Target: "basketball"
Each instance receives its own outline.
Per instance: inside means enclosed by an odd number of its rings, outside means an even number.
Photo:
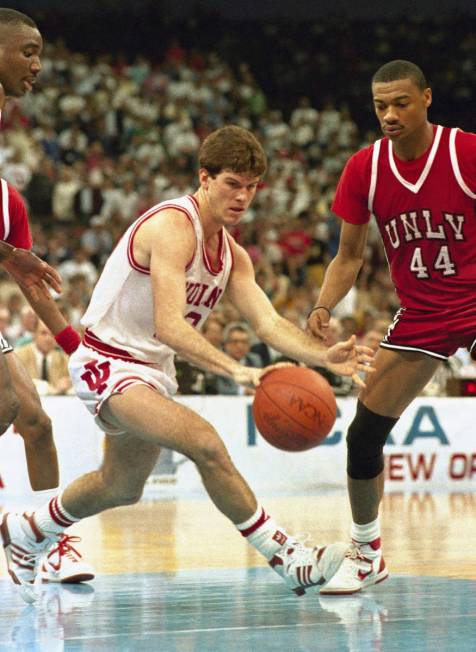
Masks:
[[[334,394],[328,381],[318,373],[308,368],[294,366],[276,369],[264,376],[256,391],[253,404],[253,416],[258,431],[267,442],[277,448],[287,451],[304,451],[319,445],[329,433],[336,419],[337,407]]]

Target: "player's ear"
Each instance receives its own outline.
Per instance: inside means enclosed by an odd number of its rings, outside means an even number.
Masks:
[[[424,99],[425,107],[428,109],[432,103],[432,92],[430,88],[426,88],[423,92],[424,96]]]
[[[200,186],[206,190],[208,189],[209,182],[210,176],[208,171],[204,168],[200,168],[199,171],[199,176]]]

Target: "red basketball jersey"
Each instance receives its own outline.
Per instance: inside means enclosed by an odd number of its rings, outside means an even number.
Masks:
[[[393,281],[402,306],[422,310],[438,310],[453,309],[476,301],[476,135],[434,125],[434,137],[432,145],[421,157],[412,161],[400,161],[394,154],[391,141],[385,138],[353,155],[346,165],[338,186],[333,206],[334,212],[347,222],[364,225],[374,214],[382,237]]]
[[[30,250],[32,246],[32,238],[29,225],[27,212],[22,198],[17,190],[3,179],[0,179],[0,239],[16,247]]]

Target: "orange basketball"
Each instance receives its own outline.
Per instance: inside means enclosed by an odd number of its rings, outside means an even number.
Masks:
[[[319,445],[329,433],[336,419],[337,407],[335,397],[330,385],[324,377],[308,368],[294,366],[277,369],[264,376],[256,392],[253,404],[253,414],[256,427],[265,440],[273,446],[286,451],[304,451]]]

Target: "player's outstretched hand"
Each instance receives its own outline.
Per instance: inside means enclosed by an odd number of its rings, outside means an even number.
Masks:
[[[356,336],[353,335],[346,341],[338,343],[328,349],[326,355],[326,367],[332,372],[339,375],[352,377],[353,381],[361,387],[365,387],[365,383],[358,372],[371,373],[375,370],[372,364],[374,357],[374,351],[369,347],[356,344]]]
[[[57,271],[30,251],[16,247],[8,258],[3,261],[3,266],[19,285],[25,287],[31,294],[33,299],[38,299],[39,293],[48,294],[48,286],[58,293],[61,293],[61,278]]]
[[[280,362],[263,368],[259,368],[242,366],[236,371],[234,373],[233,377],[236,382],[247,387],[256,388],[260,383],[262,378],[267,374],[276,369],[284,367],[295,366],[293,363],[287,362]]]

